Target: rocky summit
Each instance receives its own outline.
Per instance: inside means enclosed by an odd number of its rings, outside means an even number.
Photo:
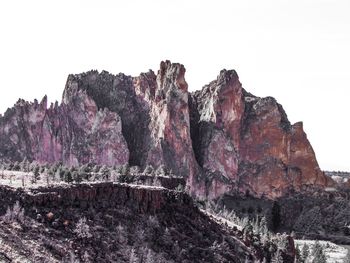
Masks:
[[[272,97],[261,98],[253,95],[243,89],[235,70],[222,70],[216,79],[193,93],[189,92],[185,77],[185,69],[183,65],[166,61],[161,63],[157,75],[152,70],[134,77],[121,74],[113,75],[105,71],[99,72],[95,70],[80,74],[68,76],[61,103],[55,103],[48,106],[46,95],[41,101],[27,102],[21,99],[0,118],[0,158],[4,161],[21,161],[25,159],[42,163],[54,163],[61,162],[65,165],[75,166],[87,163],[103,164],[112,166],[127,164],[144,168],[148,165],[155,167],[164,166],[176,174],[185,178],[188,191],[197,197],[214,199],[226,193],[238,192],[260,197],[276,198],[294,192],[301,192],[308,188],[322,189],[333,186],[334,182],[321,171],[312,148],[303,129],[302,123],[291,124],[282,106]]]

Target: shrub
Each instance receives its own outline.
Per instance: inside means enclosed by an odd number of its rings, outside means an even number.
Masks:
[[[92,237],[91,232],[90,234],[90,229],[87,223],[86,224],[86,219],[87,218],[83,217],[78,222],[74,231],[77,235],[78,237],[83,239]]]
[[[12,208],[8,207],[6,212],[2,219],[5,223],[12,223],[16,221],[20,223],[24,223],[25,219],[24,213],[24,209],[20,206],[19,202],[17,201]]]

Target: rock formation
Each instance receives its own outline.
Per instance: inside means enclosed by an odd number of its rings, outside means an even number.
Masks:
[[[190,94],[185,79],[185,69],[183,65],[167,61],[161,63],[158,73],[150,71],[137,77],[127,76],[123,74],[113,75],[105,71],[99,72],[95,71],[74,75],[69,75],[61,104],[56,103],[48,108],[46,96],[41,102],[30,103],[20,100],[0,118],[0,158],[4,160],[19,161],[25,158],[43,163],[63,162],[68,165],[76,165],[91,162],[99,164],[114,165],[128,164],[143,167],[149,164],[156,167],[163,165],[177,174],[186,178],[188,191],[199,197],[216,198],[231,191],[248,192],[256,196],[265,196],[273,198],[287,194],[292,190],[300,191],[304,184],[320,188],[331,185],[333,182],[321,172],[311,146],[303,130],[301,122],[291,125],[282,107],[272,97],[262,98],[254,96],[243,89],[236,72],[232,70],[222,70],[216,80],[205,86],[202,90]]]
[[[62,162],[68,165],[76,165],[91,162],[110,165],[127,163],[129,152],[124,138],[121,132],[121,122],[120,118],[117,114],[106,109],[98,109],[95,102],[82,91],[77,91],[77,93],[68,100],[64,101],[60,106],[52,104],[47,110],[47,100],[46,95],[41,102],[28,103],[22,100],[18,101],[13,108],[8,110],[0,121],[1,128],[0,132],[1,136],[0,147],[1,157],[5,159],[16,160],[26,159],[51,163],[58,162]],[[68,86],[71,80],[68,80]]]
[[[305,134],[301,122],[291,125],[281,105],[277,103],[275,99],[270,97],[262,98],[254,96],[243,89],[236,72],[223,70],[216,80],[207,85],[203,89],[192,94],[191,113],[191,120],[192,138],[197,161],[207,174],[212,174],[215,187],[209,195],[218,196],[227,192],[229,187],[238,189],[242,192],[246,191],[256,196],[278,197],[286,194],[291,190],[299,190],[305,185],[311,185],[322,188],[332,184],[332,180],[325,176],[319,167],[313,150]]]

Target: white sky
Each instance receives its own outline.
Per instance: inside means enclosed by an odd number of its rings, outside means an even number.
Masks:
[[[0,112],[2,113],[16,102],[19,97],[30,100],[48,95],[50,101],[60,100],[68,73],[78,73],[92,69],[105,70],[115,74],[121,72],[135,76],[149,69],[157,70],[161,60],[167,59],[184,64],[187,70],[186,77],[190,90],[198,89],[215,78],[221,69],[236,69],[245,89],[258,96],[273,96],[283,105],[291,122],[304,121],[304,127],[315,150],[322,169],[350,170],[350,131],[348,102],[350,95],[350,0],[249,0],[233,1],[217,0],[213,1],[197,0],[136,0],[120,1],[62,0],[58,1],[38,0],[5,0],[0,2],[0,65],[1,79]]]

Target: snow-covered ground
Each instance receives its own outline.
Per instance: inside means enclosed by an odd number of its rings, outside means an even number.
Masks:
[[[5,170],[0,172],[0,185],[5,185],[10,186],[14,188],[35,188],[37,187],[50,185],[57,184],[68,184],[66,183],[61,181],[59,182],[55,182],[49,179],[47,175],[45,174],[40,174],[39,179],[34,183],[32,182],[33,174],[32,172],[12,171]]]
[[[62,185],[69,185],[68,183],[61,181],[53,181],[44,173],[40,174],[39,179],[34,183],[32,182],[33,174],[32,172],[12,171],[4,170],[6,171],[1,171],[0,176],[0,185],[5,185],[10,186],[14,188],[36,188],[41,186]],[[119,183],[121,184],[130,186],[134,188],[154,189],[155,190],[165,189],[164,187],[156,185],[135,184],[133,183],[129,184],[125,183]],[[84,181],[81,183],[92,184],[97,184],[103,181]],[[169,178],[171,177],[161,176],[164,177]]]
[[[345,247],[338,245],[328,241],[319,241],[319,242],[323,248],[327,258],[327,263],[341,263],[345,262],[345,259],[347,255],[348,251]],[[315,244],[315,240],[295,240],[295,245],[299,246],[300,251],[302,251],[304,244],[308,245],[311,251],[314,244]]]

